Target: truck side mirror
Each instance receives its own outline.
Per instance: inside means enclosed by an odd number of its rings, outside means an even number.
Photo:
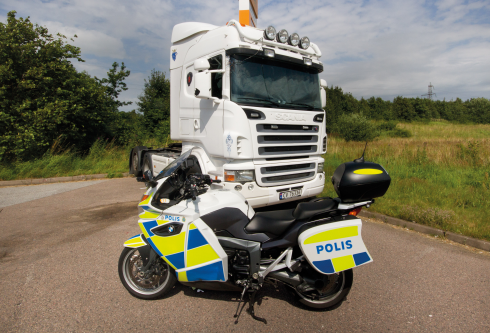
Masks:
[[[326,105],[326,90],[325,90],[328,86],[327,87],[327,82],[323,79],[321,79],[320,82],[320,87],[321,99],[322,107],[323,109]]]
[[[196,98],[210,99],[214,99],[211,95],[211,73],[210,73],[206,71],[204,72],[199,72],[195,74],[195,91],[194,93]]]
[[[194,62],[194,69],[198,72],[207,70],[210,68],[210,64],[208,60],[206,59],[202,59],[202,58],[200,59],[196,59]]]

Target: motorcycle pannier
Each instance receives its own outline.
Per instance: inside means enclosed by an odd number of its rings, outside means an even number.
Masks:
[[[335,171],[332,178],[332,182],[337,195],[341,198],[342,202],[348,203],[364,201],[383,196],[388,189],[391,181],[390,177],[384,168],[379,164],[371,162],[346,162],[348,163],[341,164]]]
[[[361,236],[362,221],[359,219],[352,219],[339,222],[330,223],[317,226],[307,229],[300,234],[298,238],[298,242],[303,253],[310,264],[319,272],[323,274],[331,274],[349,269],[373,261],[365,246]]]

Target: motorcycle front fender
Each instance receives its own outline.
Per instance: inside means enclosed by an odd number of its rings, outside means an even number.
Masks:
[[[151,245],[146,242],[143,234],[139,234],[141,235],[136,235],[127,240],[124,244],[125,247],[134,248],[138,248],[138,252],[139,252],[143,261],[143,265],[146,267],[149,261],[153,261],[157,255],[156,253],[151,246]]]

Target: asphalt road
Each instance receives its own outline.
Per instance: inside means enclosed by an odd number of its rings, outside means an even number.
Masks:
[[[490,332],[490,256],[381,223],[364,222],[363,238],[375,262],[354,269],[354,284],[348,299],[335,309],[328,311],[312,311],[302,306],[281,286],[263,288],[256,314],[267,319],[267,324],[255,321],[244,311],[237,326],[233,318],[239,294],[232,292],[198,292],[178,284],[166,298],[154,301],[143,301],[130,296],[119,281],[117,265],[123,242],[131,236],[138,233],[136,205],[143,192],[141,184],[131,179],[115,179],[6,207],[0,213],[0,332],[57,332],[150,331],[238,331],[242,332],[259,331],[287,332],[300,331],[359,331]],[[5,199],[1,193],[0,203]]]

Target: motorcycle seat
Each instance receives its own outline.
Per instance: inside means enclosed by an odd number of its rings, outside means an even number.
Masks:
[[[339,202],[334,199],[328,198],[323,200],[312,202],[307,202],[299,203],[293,213],[294,218],[298,220],[304,220],[309,218],[315,215],[333,210],[337,208]]]
[[[247,225],[245,229],[247,233],[264,233],[270,235],[278,236],[284,233],[285,230],[296,220],[293,214],[293,208],[288,210],[283,210],[264,212],[260,212],[256,213],[252,219]]]

